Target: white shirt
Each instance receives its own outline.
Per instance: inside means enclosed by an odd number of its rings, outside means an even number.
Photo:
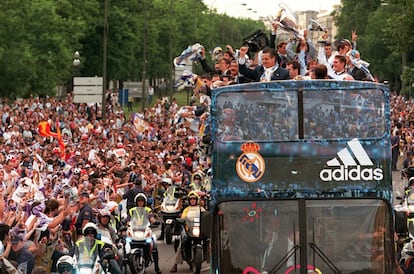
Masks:
[[[271,77],[273,73],[277,70],[278,66],[278,64],[275,65],[275,66],[268,68],[264,68],[264,72],[261,77],[260,80],[260,81],[265,82],[271,81]]]

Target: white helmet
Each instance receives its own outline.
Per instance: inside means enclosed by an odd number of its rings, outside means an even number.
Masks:
[[[83,235],[86,235],[89,231],[93,232],[95,238],[97,235],[98,229],[95,223],[91,222],[89,222],[83,227],[82,231]],[[92,231],[93,230],[95,231]]]
[[[104,208],[99,211],[99,215],[102,217],[103,216],[111,216],[111,212],[106,208]]]
[[[74,259],[71,256],[67,255],[62,255],[58,260],[56,264],[58,271],[58,272],[62,272],[64,271],[59,271],[61,269],[65,269],[69,267],[72,267],[72,271],[73,270],[75,263]]]
[[[145,205],[147,202],[147,198],[145,194],[143,193],[139,193],[135,196],[134,201],[136,204],[138,200],[139,199],[143,199],[145,201]]]
[[[166,183],[164,184],[172,185],[172,179],[170,178],[162,178],[161,181],[161,183]]]

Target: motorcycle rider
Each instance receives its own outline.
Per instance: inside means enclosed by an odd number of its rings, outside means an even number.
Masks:
[[[189,185],[191,186],[193,190],[204,190],[203,187],[204,174],[201,173],[201,171],[196,171],[192,176],[192,183]]]
[[[57,270],[59,274],[66,274],[70,273],[71,274],[75,274],[76,272],[74,265],[75,264],[74,260],[71,256],[67,255],[64,255],[60,257],[57,262]]]
[[[168,195],[168,189],[171,187],[173,187],[173,196],[176,197],[181,198],[178,192],[176,192],[176,186],[173,186],[173,183],[171,179],[169,178],[162,178],[161,181],[163,188],[164,188],[163,193],[164,200],[167,195]],[[164,240],[165,227],[165,223],[163,221],[161,224],[161,233],[157,240]],[[180,209],[182,208],[181,199],[180,200]]]
[[[146,206],[147,202],[147,198],[145,194],[143,193],[138,193],[135,197],[135,201],[136,207],[131,208],[129,211],[129,216],[133,216],[134,215],[134,211],[137,211],[137,208],[145,208],[149,215],[149,220],[151,224],[156,222],[156,221],[153,214],[152,209]],[[152,256],[154,263],[154,269],[157,274],[161,274],[161,272],[159,266],[159,255],[156,243],[156,239],[153,235],[152,240],[152,244],[150,250],[150,254],[152,254]]]
[[[89,264],[94,265],[98,255],[99,255],[100,259],[104,258],[105,252],[105,243],[97,238],[98,236],[98,228],[96,224],[92,222],[88,222],[84,227],[82,231],[83,237],[76,241],[75,246],[75,255],[78,259],[78,264]],[[120,274],[121,270],[118,264],[114,258],[110,258],[109,261],[111,268],[111,273],[116,274]]]
[[[108,209],[104,208],[99,211],[98,216],[98,225],[97,223],[98,233],[102,236],[104,236],[111,240],[114,245],[117,241],[117,237],[115,229],[110,225],[111,218],[111,214]]]
[[[184,209],[181,215],[181,219],[185,219],[189,211],[194,209],[195,208],[201,212],[202,212],[206,211],[204,207],[200,206],[200,196],[195,191],[191,191],[187,196],[189,205]],[[182,246],[186,247],[186,234],[183,230],[182,237],[182,242],[180,242],[180,246],[178,247],[178,251],[176,252],[176,256],[175,263],[170,270],[171,274],[177,272],[177,265],[183,263],[183,257],[181,251],[180,253],[181,247]],[[187,231],[187,226],[185,228]]]
[[[401,204],[404,203],[405,199],[409,196],[414,189],[414,177],[410,177],[408,180],[408,184],[404,191],[404,196],[402,200],[401,199]]]
[[[114,201],[109,201],[105,206],[106,210],[107,208],[111,214],[110,222],[110,226],[114,229],[116,233],[119,232],[122,225],[121,224],[120,207],[118,203]]]

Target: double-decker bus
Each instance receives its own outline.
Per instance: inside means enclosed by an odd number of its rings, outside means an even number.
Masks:
[[[306,80],[302,81],[280,81],[229,86],[215,90],[212,95],[212,166],[213,174],[211,194],[212,225],[211,238],[211,273],[229,274],[234,273],[393,273],[395,259],[392,205],[392,187],[390,137],[390,119],[389,92],[385,85],[356,81]]]

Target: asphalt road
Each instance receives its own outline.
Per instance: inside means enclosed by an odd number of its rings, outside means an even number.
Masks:
[[[401,179],[401,168],[400,166],[399,171],[394,171],[392,172],[393,186],[393,204],[395,205],[399,203],[400,201],[395,199],[398,196],[402,196],[404,193],[404,189],[407,185],[407,181],[405,179]]]
[[[174,250],[173,244],[168,245],[163,241],[157,241],[157,244],[159,252],[160,259],[159,261],[161,270],[163,274],[170,273],[170,270],[173,265],[175,261],[176,254]],[[177,273],[192,273],[187,263],[185,261],[182,265],[178,265],[178,269]],[[205,261],[202,266],[202,273],[206,274],[210,272],[209,263],[208,265]],[[155,274],[154,267],[152,264],[147,271],[148,274]],[[152,231],[158,236],[160,235],[160,228],[156,228]]]

